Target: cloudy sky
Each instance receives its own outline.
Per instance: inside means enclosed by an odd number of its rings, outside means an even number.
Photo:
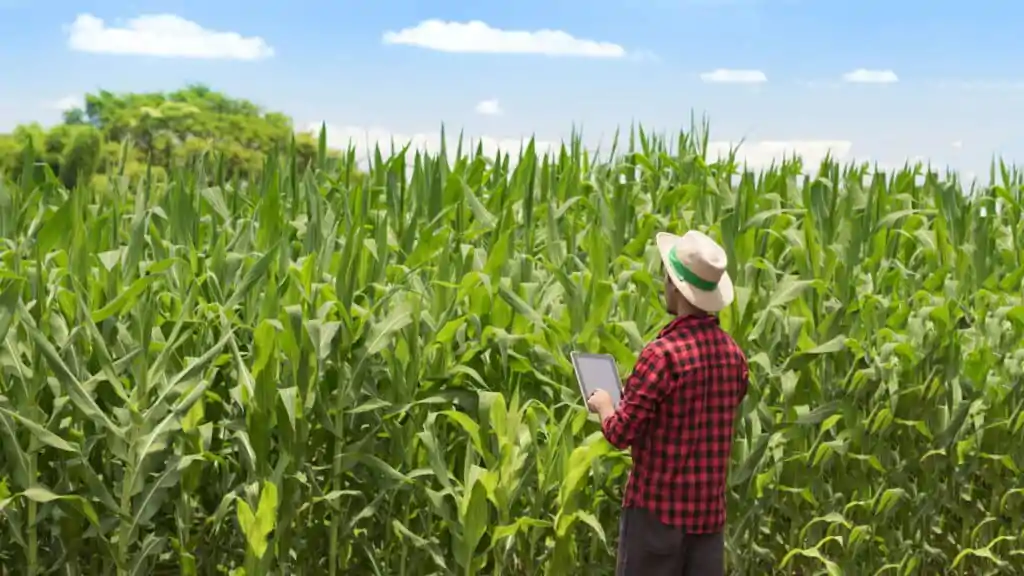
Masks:
[[[57,122],[62,109],[101,87],[113,91],[171,90],[196,81],[292,115],[298,127],[327,122],[334,145],[348,139],[413,139],[434,146],[441,123],[491,144],[513,143],[530,134],[550,143],[566,137],[576,124],[593,145],[635,121],[656,132],[673,132],[688,126],[691,113],[709,116],[712,139],[725,144],[743,139],[746,158],[756,164],[794,149],[813,163],[828,149],[841,158],[873,160],[888,165],[920,157],[967,172],[985,173],[993,154],[1009,160],[1024,158],[1024,71],[1013,55],[1024,53],[1024,39],[1015,24],[1024,7],[1004,0],[887,2],[873,0],[521,0],[517,2],[458,2],[451,0],[240,2],[236,0],[79,0],[0,0],[0,131],[24,121]]]

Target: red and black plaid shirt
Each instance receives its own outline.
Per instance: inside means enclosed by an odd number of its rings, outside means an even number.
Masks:
[[[746,393],[748,384],[748,368],[745,355],[728,333],[721,329],[716,316],[690,316],[675,319],[641,352],[633,372],[625,384],[622,400],[615,413],[602,423],[604,436],[619,449],[631,448],[633,467],[624,493],[623,507],[645,508],[658,516],[664,523],[692,533],[718,532],[724,528],[726,512],[725,490],[736,410]]]

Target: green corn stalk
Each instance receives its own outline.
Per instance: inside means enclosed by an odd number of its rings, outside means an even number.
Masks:
[[[300,164],[294,146],[266,159],[262,173],[248,182],[227,176],[226,159],[210,156],[170,170],[114,176],[67,191],[48,168],[27,160],[18,174],[0,174],[0,565],[10,573],[129,574],[163,573],[452,575],[613,574],[621,496],[631,460],[608,445],[578,397],[567,352],[585,350],[614,354],[625,376],[640,349],[664,326],[661,267],[651,241],[657,231],[706,230],[727,247],[738,299],[720,318],[751,359],[752,384],[738,415],[728,493],[727,564],[734,574],[1015,574],[1024,560],[1024,388],[1024,278],[1021,173],[995,163],[990,184],[965,191],[956,179],[917,165],[886,174],[856,163],[804,167],[797,157],[756,173],[730,159],[707,158],[707,123],[668,138],[634,126],[606,151],[587,150],[579,133],[559,149],[542,155],[532,143],[488,157],[469,139],[433,154],[397,145],[360,159],[354,148],[330,155],[322,133],[315,162]]]

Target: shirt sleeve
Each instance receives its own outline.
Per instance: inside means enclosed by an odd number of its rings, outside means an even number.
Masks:
[[[643,435],[652,416],[656,413],[659,402],[665,395],[670,387],[669,365],[665,354],[660,346],[648,345],[641,353],[631,374],[625,384],[622,398],[618,407],[614,414],[602,423],[602,430],[605,437],[611,444],[620,449],[632,446],[637,437]]]

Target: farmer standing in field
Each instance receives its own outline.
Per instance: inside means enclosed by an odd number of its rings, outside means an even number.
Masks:
[[[720,328],[716,313],[730,304],[734,296],[733,285],[726,271],[727,257],[723,248],[706,235],[692,230],[681,237],[661,232],[655,239],[666,271],[666,307],[675,317],[642,352],[624,387],[621,403],[616,410],[609,394],[601,389],[588,398],[588,407],[599,416],[605,438],[619,449],[631,448],[633,467],[625,490],[620,527],[617,576],[652,576],[671,575],[716,576],[724,574],[724,526],[726,518],[725,492],[735,413],[748,388],[748,366],[744,354],[729,334]]]

